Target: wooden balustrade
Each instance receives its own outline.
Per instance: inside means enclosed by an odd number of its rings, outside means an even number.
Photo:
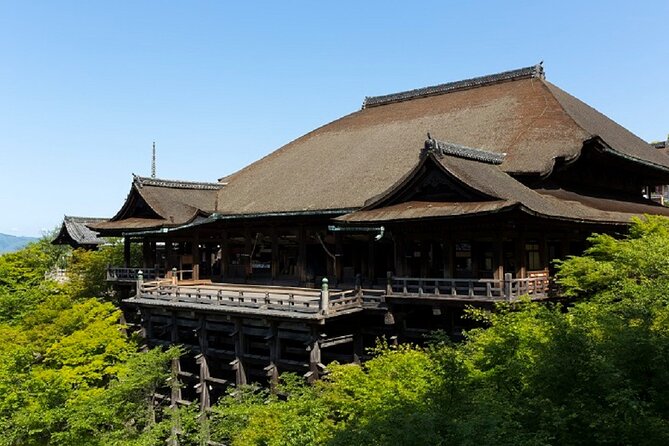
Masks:
[[[186,304],[216,308],[220,310],[263,312],[282,312],[293,317],[321,318],[369,307],[377,307],[386,303],[391,298],[476,300],[489,301],[513,301],[525,295],[535,298],[547,298],[550,281],[548,275],[539,275],[527,278],[512,278],[508,273],[502,280],[488,279],[426,278],[390,277],[387,290],[329,290],[326,282],[321,290],[306,288],[252,285],[198,283],[181,286],[176,279],[178,272],[172,272],[172,278],[143,281],[144,277],[137,282],[137,298],[143,299],[158,305],[162,302],[172,305]]]
[[[495,300],[516,300],[522,296],[527,295],[531,297],[547,297],[550,285],[550,278],[545,274],[537,274],[532,277],[524,278],[512,278],[510,274],[505,274],[504,279],[469,279],[447,278],[425,278],[391,277],[387,292],[389,296],[396,295],[409,297],[423,297]]]
[[[138,280],[139,272],[141,271],[145,280],[150,279],[156,279],[165,275],[165,270],[161,268],[135,268],[113,267],[107,267],[107,281],[128,282],[133,282]]]

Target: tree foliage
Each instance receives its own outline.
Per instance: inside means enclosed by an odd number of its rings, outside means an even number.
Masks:
[[[136,343],[127,337],[119,323],[120,311],[111,303],[98,298],[93,293],[104,289],[98,273],[106,268],[106,263],[118,249],[114,246],[95,252],[84,253],[77,250],[68,260],[75,273],[75,280],[62,285],[45,279],[45,273],[55,266],[63,266],[66,250],[51,245],[46,237],[20,251],[0,256],[0,337],[0,405],[0,445],[161,445],[170,434],[170,417],[161,415],[153,403],[155,390],[163,386],[169,374],[169,361],[180,354],[179,350],[139,352]]]

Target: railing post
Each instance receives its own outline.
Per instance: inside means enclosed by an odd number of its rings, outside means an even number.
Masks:
[[[509,302],[512,298],[512,274],[510,273],[505,273],[504,276],[503,286],[504,292],[504,296]]]
[[[322,280],[322,283],[320,299],[320,309],[322,314],[327,314],[329,307],[329,287],[328,280],[325,276]]]
[[[172,270],[172,276],[171,281],[172,279],[172,285],[176,285],[177,283],[177,271],[176,267],[173,267]]]
[[[142,270],[139,270],[138,272],[137,287],[136,293],[137,297],[141,297],[141,290],[143,282],[143,274]]]

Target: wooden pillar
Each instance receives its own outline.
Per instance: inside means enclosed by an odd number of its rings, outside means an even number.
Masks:
[[[172,370],[171,395],[171,404],[174,408],[182,399],[182,392],[179,383],[179,374],[181,371],[180,358],[176,358],[172,360],[171,366]],[[172,311],[171,316],[171,341],[172,345],[178,344],[178,335],[177,316],[175,311]]]
[[[276,388],[278,384],[278,368],[277,364],[280,358],[280,341],[278,335],[278,330],[276,322],[271,322],[268,330],[269,332],[266,338],[269,348],[269,358],[270,362],[268,366],[265,368],[272,393],[276,393]]]
[[[221,272],[222,280],[224,281],[228,278],[229,274],[230,256],[228,234],[224,229],[221,233]]]
[[[254,242],[250,229],[246,228],[244,232],[245,246],[245,256],[243,257],[245,264],[245,279],[248,279],[252,274],[252,253]]]
[[[302,284],[306,282],[307,278],[306,247],[306,231],[304,227],[300,226],[298,230],[298,254],[297,265],[298,279]]]
[[[236,385],[245,385],[247,382],[246,374],[244,368],[243,358],[244,354],[244,345],[243,324],[241,319],[235,319],[235,330],[233,333],[234,338],[235,358],[231,364],[236,373]]]
[[[192,240],[191,250],[192,260],[192,269],[193,271],[192,276],[193,280],[199,280],[199,270],[201,259],[199,245],[199,237],[195,236]]]
[[[312,383],[317,380],[320,376],[322,365],[320,341],[319,333],[316,329],[312,329],[312,338],[307,349],[309,352],[309,372],[305,375],[309,383]]]
[[[130,237],[126,236],[127,237],[124,237],[124,265],[125,269],[130,267],[131,247],[131,241]]]
[[[199,366],[199,382],[197,386],[197,392],[199,393],[200,407],[200,411],[204,412],[209,409],[211,405],[208,381],[210,376],[207,357],[208,341],[207,336],[206,319],[206,315],[200,315],[200,324],[198,332],[198,338],[200,350],[200,354],[196,358],[196,362]]]
[[[156,263],[151,254],[152,252],[151,246],[153,243],[146,240],[142,240],[142,268],[153,268],[154,264]]]
[[[375,244],[376,242],[374,236],[370,236],[368,243],[368,249],[367,272],[367,276],[370,283],[374,284],[376,277],[376,265],[375,254],[376,248]]]
[[[451,236],[446,241],[446,245],[445,249],[444,258],[447,259],[448,264],[444,266],[448,278],[454,278],[455,272],[455,243]]]
[[[394,233],[394,262],[395,276],[400,276],[400,277],[405,275],[405,269],[404,265],[406,260],[405,257],[405,241],[403,236],[399,234],[395,235]]]
[[[272,227],[271,232],[271,249],[272,253],[271,262],[271,276],[272,280],[276,280],[278,275],[279,265],[279,248],[278,237],[277,232],[275,227]]]
[[[341,232],[335,232],[335,258],[333,261],[333,271],[335,278],[335,283],[337,284],[343,281],[343,237]]]
[[[549,263],[548,243],[547,238],[545,233],[542,233],[539,239],[539,243],[540,255],[541,263],[544,270],[549,271],[550,266]]]
[[[526,266],[525,243],[525,238],[523,233],[521,232],[516,239],[516,255],[518,264],[517,269],[517,277],[521,278],[525,278],[527,269]]]
[[[430,241],[426,240],[420,240],[420,273],[421,277],[430,277],[429,270],[430,265],[429,262],[429,255]]]
[[[502,280],[504,276],[504,268],[503,245],[503,238],[501,234],[497,234],[493,243],[494,260],[495,264],[493,265],[494,269],[494,273],[493,277],[497,280]]]
[[[362,360],[362,356],[364,353],[364,344],[363,335],[359,327],[358,330],[354,335],[354,343],[353,347],[354,351],[353,356],[353,363],[360,364]]]

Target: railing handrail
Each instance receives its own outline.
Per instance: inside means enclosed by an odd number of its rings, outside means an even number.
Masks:
[[[401,277],[389,276],[389,281],[387,293],[391,295],[396,294],[403,296],[420,296],[431,297],[435,296],[457,298],[480,298],[492,300],[516,300],[523,295],[546,296],[550,288],[551,279],[547,273],[541,275],[542,271],[537,271],[535,277],[513,278],[508,272],[502,279],[488,278],[435,278]]]

